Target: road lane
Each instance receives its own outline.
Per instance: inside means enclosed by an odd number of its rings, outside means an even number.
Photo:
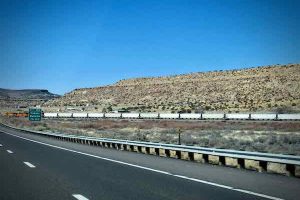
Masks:
[[[18,155],[21,154],[21,157],[26,157],[38,164],[40,171],[43,175],[41,179],[51,174],[62,179],[64,183],[78,189],[78,193],[83,194],[89,199],[179,199],[206,199],[260,199],[256,196],[250,195],[242,193],[190,181],[154,172],[114,163],[70,152],[52,148],[23,140],[7,135],[1,135],[1,141],[8,146],[13,146]],[[13,172],[17,175],[23,173],[24,169]],[[57,185],[57,187],[64,187],[64,185]],[[34,174],[33,170],[30,174]]]
[[[84,147],[84,150],[86,150],[85,148],[93,149],[92,150],[93,152],[97,150],[103,153],[112,152],[113,152],[124,155],[132,155],[139,156],[135,158],[139,158],[140,156],[150,158],[152,158],[149,160],[156,159],[157,163],[156,163],[158,167],[159,167],[162,161],[167,161],[173,165],[169,166],[169,170],[171,168],[173,168],[174,164],[179,164],[179,166],[182,166],[182,164],[187,165],[185,166],[190,167],[192,166],[188,166],[192,163],[183,161],[171,159],[160,158],[153,156],[147,156],[140,154],[132,153],[128,152],[124,152],[111,150],[99,148],[85,146],[83,145],[79,145],[80,147]],[[297,192],[293,192],[294,194],[287,195],[288,193],[292,193],[289,191],[285,191],[281,189],[281,191],[276,193],[280,194],[281,192],[281,197],[287,197],[287,199],[295,199],[294,196],[297,195]],[[296,180],[294,179],[282,179],[281,176],[272,175],[271,177],[274,179],[278,179],[277,182],[280,181],[284,180],[288,185],[294,183],[292,182]],[[226,171],[229,170],[236,170],[233,172],[240,172],[240,173],[242,176],[245,172],[245,170],[241,170],[231,169],[222,167],[219,169],[224,169],[225,171],[224,170],[225,177],[228,175]],[[259,174],[258,173],[246,171],[247,174],[254,175]],[[267,177],[269,177],[270,177],[269,175],[261,174],[258,175],[263,176],[265,176],[266,178],[267,179],[271,179]],[[207,166],[212,168],[210,169],[214,169],[215,166],[209,166]],[[182,174],[182,171],[179,170],[178,172],[180,172],[177,174]],[[254,184],[259,185],[259,182],[255,183],[251,183]],[[39,153],[39,151],[35,151],[34,149],[35,153]],[[185,182],[183,188],[185,185],[189,185]],[[191,197],[189,195],[187,198],[191,199]],[[114,172],[117,172],[119,170],[114,170]],[[174,188],[177,188],[179,186],[174,186]],[[224,199],[224,195],[222,195],[222,199]],[[54,141],[58,142],[56,140],[52,140],[52,142]],[[70,144],[70,143],[63,142],[63,143]],[[105,170],[101,168],[102,170],[100,171],[105,171]],[[149,179],[150,178],[147,178],[147,183]],[[293,180],[291,181],[285,181],[287,180]],[[243,189],[243,187],[242,187],[238,189]],[[173,199],[176,199],[176,197],[173,197]],[[136,169],[135,169],[133,170],[140,171]],[[2,140],[1,141],[0,139],[1,143],[3,143]],[[131,199],[132,197],[130,196],[129,198]],[[232,199],[235,199],[231,197],[229,197]],[[102,150],[106,150],[103,152],[102,151]],[[100,178],[103,178],[101,175]],[[174,180],[171,178],[167,178],[170,179]],[[159,191],[159,188],[156,190]],[[291,191],[292,191],[293,188],[291,188]],[[146,164],[148,163],[144,163],[142,164]],[[192,185],[194,184],[196,183],[192,183]],[[119,187],[123,187],[122,185]],[[192,187],[194,186],[190,186],[188,187]],[[54,160],[55,158],[51,159]],[[89,176],[88,174],[85,175]],[[176,182],[179,182],[177,181],[179,180],[175,181]],[[178,198],[180,199],[182,199],[183,198]],[[80,158],[82,156],[81,154]],[[96,166],[98,165],[96,164],[95,164]],[[138,176],[137,179],[139,179]],[[181,197],[180,194],[179,197]],[[205,197],[204,195],[203,199]],[[32,145],[34,146],[33,143]],[[106,154],[109,155],[111,154]],[[143,163],[143,158],[142,161]],[[289,177],[284,177],[287,178]],[[285,182],[280,182],[283,183]],[[270,187],[273,185],[269,186]],[[273,190],[274,192],[274,187]],[[187,190],[189,189],[184,189]],[[249,192],[248,189],[247,191]],[[176,195],[176,190],[175,193]],[[22,141],[21,143],[23,143]],[[75,157],[77,157],[76,155]],[[109,173],[108,171],[107,173]],[[174,174],[176,174],[175,172]],[[160,174],[159,176],[161,176]],[[181,179],[180,181],[182,181]],[[186,182],[186,180],[184,181]],[[167,182],[169,182],[168,180]],[[246,182],[248,182],[247,180]],[[117,183],[116,185],[118,185]],[[177,185],[176,183],[175,185]],[[151,187],[153,187],[152,185]],[[276,191],[278,191],[277,189]],[[206,191],[205,193],[207,193]],[[171,194],[170,196],[172,196]],[[176,196],[178,197],[178,195]],[[0,138],[1,139],[1,136]],[[124,154],[125,153],[127,154]],[[176,170],[176,167],[175,168]],[[250,180],[251,182],[251,179]],[[297,180],[298,182],[298,179]],[[299,182],[298,183],[299,185]],[[276,184],[275,185],[276,187]],[[297,188],[297,185],[296,186]]]
[[[32,170],[24,165],[22,161],[23,157],[22,155],[16,155],[12,156],[8,154],[2,149],[0,149],[0,200],[18,200],[23,199],[38,200],[69,199],[73,199],[69,194],[77,190],[70,188],[67,183],[62,180],[58,177],[51,174],[45,174],[39,170]]]

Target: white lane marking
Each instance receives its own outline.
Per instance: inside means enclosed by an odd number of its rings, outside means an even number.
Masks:
[[[280,198],[274,197],[262,194],[249,191],[241,189],[232,189],[232,190],[241,192],[257,196],[269,199],[276,200],[283,200]]]
[[[197,179],[193,178],[191,178],[184,176],[178,175],[174,175],[172,176],[178,177],[184,179],[191,180],[193,181],[202,183],[215,186],[218,187],[224,188],[227,189],[233,189],[233,187],[228,186],[224,185],[211,182]]]
[[[28,162],[24,162],[24,165],[25,163],[28,167],[32,168],[34,168],[36,167],[32,164]]]
[[[11,150],[7,150],[8,153],[12,154],[13,152]]]
[[[3,133],[19,138],[36,143],[55,148],[75,153],[104,160],[113,162],[142,169],[168,175],[175,177],[189,180],[218,187],[231,190],[256,196],[263,197],[267,199],[278,200],[285,200],[280,198],[279,198],[263,194],[241,189],[236,189],[230,186],[228,186],[211,182],[199,179],[193,178],[191,178],[184,176],[172,174],[168,172],[154,169],[125,162],[111,159],[86,153],[69,149],[45,143],[30,139],[4,132]]]
[[[0,144],[0,148],[1,147],[4,145]]]
[[[77,199],[80,200],[90,200],[82,195],[78,194],[77,194],[73,194],[72,196]]]

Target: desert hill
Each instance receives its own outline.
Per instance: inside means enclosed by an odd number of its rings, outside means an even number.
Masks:
[[[68,106],[82,107],[86,110],[100,111],[110,109],[119,109],[123,108],[130,111],[153,112],[157,111],[164,112],[191,112],[208,111],[241,112],[274,111],[282,109],[289,111],[300,111],[300,64],[290,64],[288,65],[282,65],[268,66],[236,70],[220,71],[216,71],[201,73],[194,73],[164,77],[142,78],[137,78],[122,80],[112,85],[92,88],[86,88],[76,89],[66,94],[60,98],[51,100],[44,104],[47,107],[58,107],[62,108]]]
[[[0,88],[0,99],[19,99],[23,100],[32,99],[50,99],[54,98],[59,97],[59,95],[53,94],[48,91],[49,90],[36,89],[32,89],[16,90],[6,89]]]
[[[4,89],[0,88],[0,112],[3,113],[7,111],[15,111],[16,109],[20,110],[26,110],[30,107],[35,106],[40,106],[50,99],[57,98],[60,96],[49,92],[48,90],[40,89],[34,89],[16,90]]]

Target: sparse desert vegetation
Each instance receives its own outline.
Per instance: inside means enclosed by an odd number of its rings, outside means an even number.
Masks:
[[[10,118],[4,117],[0,119],[5,123],[18,127],[42,131],[47,131],[101,137],[146,141],[169,143],[177,144],[178,140],[178,132],[181,132],[181,144],[241,150],[300,155],[300,121],[260,121],[256,122],[252,121],[187,121],[151,120],[91,120],[79,119],[75,121],[72,119],[50,119],[39,122],[31,122],[24,118]]]
[[[122,109],[127,111],[144,112],[200,112],[207,111],[212,112],[216,111],[223,112],[263,112],[267,111],[276,112],[300,112],[300,64],[290,64],[288,65],[282,65],[268,66],[237,70],[220,71],[216,71],[201,73],[194,73],[164,77],[142,78],[137,78],[122,80],[112,85],[92,88],[82,88],[74,90],[57,99],[50,100],[43,105],[44,110],[51,111],[63,110],[67,107],[76,107],[86,111],[94,111],[99,112]]]

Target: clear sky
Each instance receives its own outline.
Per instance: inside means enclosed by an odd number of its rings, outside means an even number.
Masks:
[[[168,75],[226,69],[231,69],[276,64],[300,63],[300,1],[277,0],[243,0],[237,1],[222,0],[218,1],[186,0],[153,0],[77,1],[73,0],[65,1],[49,1],[43,0],[31,1],[0,0],[0,88],[20,89],[31,88],[47,89],[54,93],[63,94],[76,88],[106,85],[125,78]]]

